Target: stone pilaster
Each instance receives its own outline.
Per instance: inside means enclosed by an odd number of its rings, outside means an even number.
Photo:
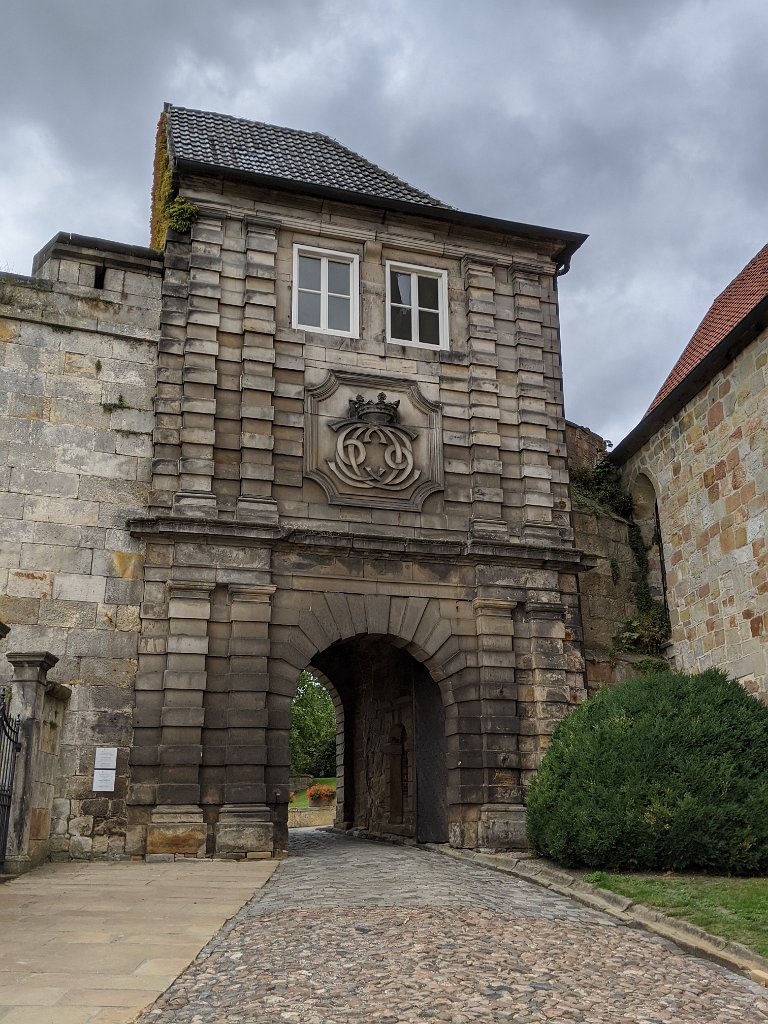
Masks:
[[[268,722],[266,700],[269,683],[268,673],[270,602],[276,588],[271,585],[233,585],[229,586],[231,629],[230,646],[229,705],[227,715],[227,743],[225,751],[225,773],[224,802],[215,829],[217,856],[271,856],[273,851],[273,827],[268,806],[264,772],[268,760],[266,739]]]
[[[237,505],[237,518],[276,526],[278,520],[277,507],[272,491],[274,476],[273,456],[274,440],[272,426],[274,417],[273,398],[275,383],[273,368],[275,361],[275,331],[277,226],[266,222],[250,221],[246,223],[245,290],[242,393],[241,398],[241,434],[240,495]]]
[[[217,504],[213,489],[218,338],[220,311],[223,228],[220,215],[205,211],[192,227],[186,329],[183,353],[179,474],[179,489],[174,498],[174,512],[186,516],[216,516]]]
[[[172,581],[169,585],[169,629],[166,666],[163,676],[163,701],[160,717],[159,767],[156,805],[147,832],[147,854],[177,854],[199,856],[205,853],[206,829],[200,805],[200,769],[202,754],[203,703],[207,677],[206,666],[212,583]]]
[[[55,691],[51,694],[65,700],[70,696],[68,688],[47,682],[47,673],[59,659],[48,652],[8,652],[7,658],[13,668],[11,715],[21,719],[19,739],[21,750],[17,757],[4,870],[13,874],[21,873],[33,866],[33,859],[30,855],[31,840],[49,838],[39,835],[37,818],[42,816],[35,790],[36,776],[40,759],[45,699],[47,690]]]
[[[484,797],[478,823],[477,845],[484,848],[501,849],[527,849],[525,818],[520,781],[518,742],[519,723],[515,698],[514,613],[516,606],[514,599],[481,597],[474,601],[478,644],[478,671],[481,701],[481,724],[483,740],[483,764],[485,772]]]
[[[539,535],[550,536],[553,524],[552,470],[550,464],[550,444],[547,429],[562,428],[562,422],[553,421],[552,412],[556,400],[561,407],[561,396],[552,394],[548,383],[540,281],[538,273],[515,267],[509,274],[513,292],[514,332],[518,356],[517,383],[518,430],[520,458],[522,517],[524,536],[534,538]]]
[[[509,530],[502,517],[501,442],[498,427],[500,416],[498,394],[496,343],[494,265],[492,261],[473,256],[465,256],[462,263],[468,306],[469,339],[468,344],[470,367],[468,384],[469,398],[471,530],[476,535],[503,539]]]
[[[564,649],[565,627],[565,606],[559,602],[547,602],[531,599],[524,603],[521,620],[516,627],[526,652],[518,657],[518,664],[522,670],[518,678],[518,702],[520,717],[520,746],[521,776],[524,788],[529,783],[539,765],[556,726],[572,707],[566,657]]]
[[[154,401],[155,421],[153,433],[152,488],[150,495],[150,506],[164,512],[170,511],[179,487],[179,461],[181,453],[182,401],[182,373],[186,331],[189,284],[190,241],[188,236],[169,233],[165,251],[160,320],[161,333],[158,349],[157,387]]]

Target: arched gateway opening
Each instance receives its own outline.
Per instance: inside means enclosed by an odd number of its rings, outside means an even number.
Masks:
[[[339,726],[337,756],[337,825],[346,829],[363,828],[372,834],[394,835],[422,842],[446,842],[448,838],[447,781],[444,708],[440,690],[425,667],[410,654],[382,636],[363,636],[333,644],[313,658],[312,667],[333,686]]]

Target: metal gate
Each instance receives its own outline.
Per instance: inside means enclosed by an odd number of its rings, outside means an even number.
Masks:
[[[4,864],[10,819],[13,785],[17,755],[22,748],[19,741],[20,729],[20,718],[11,718],[8,712],[8,694],[5,689],[0,689],[0,870]]]

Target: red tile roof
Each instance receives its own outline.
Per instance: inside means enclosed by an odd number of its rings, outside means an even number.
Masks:
[[[728,335],[753,308],[768,295],[768,246],[766,244],[715,300],[647,411],[646,416],[668,396]]]

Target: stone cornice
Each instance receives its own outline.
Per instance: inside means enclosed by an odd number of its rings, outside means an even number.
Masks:
[[[533,544],[513,539],[502,542],[477,539],[447,539],[393,536],[387,534],[317,530],[302,528],[275,528],[241,523],[161,516],[152,518],[130,520],[128,525],[132,535],[147,540],[161,538],[171,541],[188,541],[193,538],[201,543],[226,543],[251,547],[262,546],[284,551],[291,549],[368,557],[386,557],[433,562],[459,562],[463,564],[487,564],[502,563],[555,569],[573,573],[593,569],[594,562],[581,552],[558,542]]]
[[[534,251],[539,247],[530,242],[531,252],[524,254],[510,252],[510,242],[506,237],[504,243],[484,243],[479,237],[465,243],[443,239],[433,240],[422,236],[405,234],[401,225],[393,227],[373,221],[356,225],[335,220],[325,221],[313,214],[293,215],[286,208],[285,212],[265,214],[232,207],[225,199],[217,203],[210,197],[201,203],[195,198],[203,214],[210,217],[243,221],[249,226],[273,229],[277,226],[287,230],[312,233],[318,237],[342,240],[353,243],[377,242],[382,245],[424,255],[460,260],[469,248],[489,264],[519,270],[526,270],[536,274],[553,275],[556,269],[551,255]]]

